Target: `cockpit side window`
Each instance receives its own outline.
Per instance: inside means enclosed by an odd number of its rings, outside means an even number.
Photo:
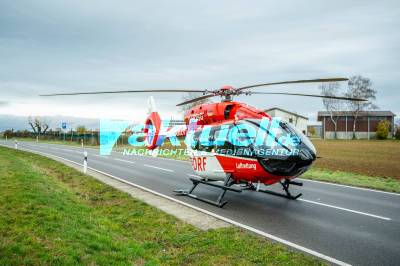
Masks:
[[[214,126],[216,127],[207,128],[200,130],[196,132],[193,139],[196,144],[197,145],[192,145],[192,149],[207,152],[211,152],[214,147],[213,142],[215,138],[215,132],[217,132],[219,128],[219,126]]]
[[[230,112],[234,105],[227,105],[224,111],[224,116],[225,120],[229,119]]]
[[[199,140],[201,132],[202,131],[198,131],[194,133],[193,140],[191,144],[191,148],[194,150],[198,150],[199,148]]]

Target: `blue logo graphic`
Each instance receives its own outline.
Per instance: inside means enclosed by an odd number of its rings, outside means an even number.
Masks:
[[[179,147],[181,145],[177,136],[182,130],[186,130],[185,144],[191,147],[195,147],[198,143],[202,146],[211,147],[215,148],[214,152],[221,152],[223,146],[227,143],[236,147],[251,147],[256,149],[260,147],[257,151],[263,155],[267,155],[272,154],[272,151],[264,151],[263,146],[274,147],[278,145],[283,147],[287,150],[298,145],[301,139],[289,130],[282,130],[281,123],[279,118],[261,118],[260,123],[255,126],[248,123],[230,124],[218,126],[218,134],[212,131],[217,127],[198,125],[195,120],[185,126],[177,126],[169,128],[170,120],[163,120],[159,129],[156,146],[161,147],[167,138],[173,146]],[[127,121],[122,121],[100,120],[100,155],[109,155],[114,145],[121,134],[131,123]],[[143,147],[147,144],[150,145],[153,141],[155,129],[152,125],[147,125],[142,124],[134,126],[131,130],[132,134],[127,141],[134,147]],[[147,129],[147,134],[143,132]]]

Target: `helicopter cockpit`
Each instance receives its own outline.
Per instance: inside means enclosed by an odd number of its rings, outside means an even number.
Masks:
[[[209,152],[218,155],[234,156],[246,158],[256,158],[265,171],[278,176],[297,176],[303,173],[309,169],[316,157],[316,150],[310,140],[290,123],[283,121],[278,121],[275,127],[264,128],[261,119],[250,118],[228,123],[204,128],[195,132],[191,144],[191,149],[196,151]]]

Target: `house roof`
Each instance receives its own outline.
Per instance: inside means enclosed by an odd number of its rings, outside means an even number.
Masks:
[[[393,112],[389,111],[360,111],[358,115],[359,117],[378,116],[396,116]],[[354,112],[352,111],[335,111],[331,113],[333,113],[333,116],[354,116]],[[326,111],[319,111],[318,114],[318,121],[322,121],[322,117],[330,116],[330,112]]]
[[[299,114],[285,110],[281,108],[275,107],[273,108],[272,108],[264,110],[265,113],[268,113],[269,111],[278,110],[292,115],[303,118],[307,120],[308,120],[308,118]]]

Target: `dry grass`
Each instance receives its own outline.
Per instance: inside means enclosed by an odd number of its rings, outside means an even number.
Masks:
[[[319,156],[324,157],[317,160],[313,168],[318,168],[327,169],[333,171],[340,171],[353,173],[357,173],[363,175],[379,177],[387,177],[400,179],[400,141],[373,141],[359,140],[337,141],[331,141],[315,140],[313,143],[317,150]]]

